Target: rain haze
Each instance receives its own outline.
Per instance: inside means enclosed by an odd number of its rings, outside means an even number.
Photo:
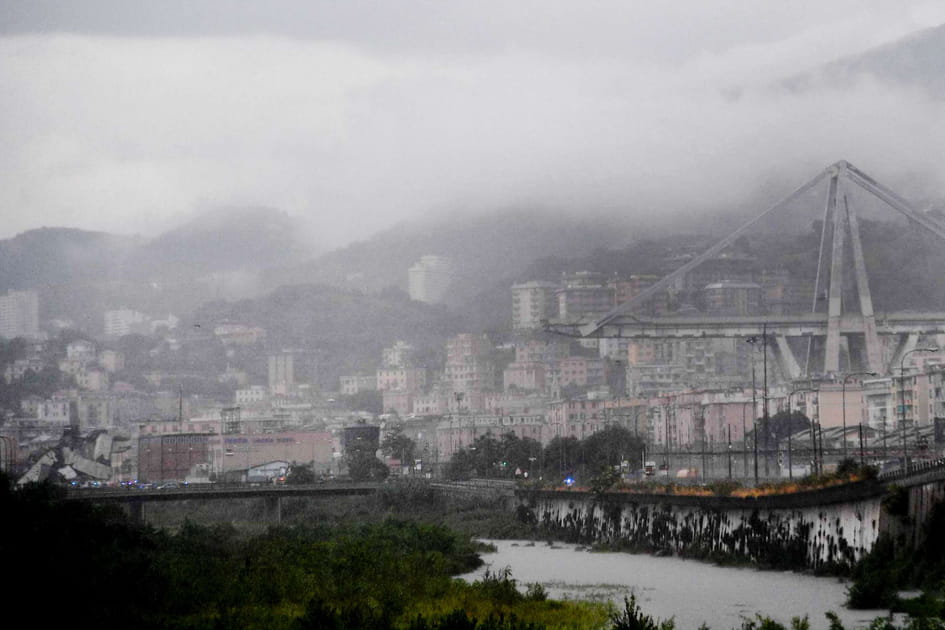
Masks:
[[[0,555],[17,576],[3,591],[10,602],[55,602],[31,613],[45,627],[193,628],[546,629],[945,630],[945,509],[945,27],[945,0],[454,0],[0,0]]]
[[[451,2],[238,2],[4,2],[0,11],[0,202],[3,238],[45,225],[153,236],[206,209],[251,206],[274,207],[306,221],[314,251],[340,246],[407,219],[525,206],[574,213],[609,213],[626,217],[681,216],[748,205],[786,192],[831,163],[844,158],[894,185],[908,182],[920,199],[945,190],[943,93],[910,81],[890,82],[865,73],[840,83],[819,77],[825,65],[945,23],[945,5],[937,1],[859,1],[768,3],[725,0],[675,3]]]

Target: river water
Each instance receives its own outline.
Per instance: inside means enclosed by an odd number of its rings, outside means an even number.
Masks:
[[[693,560],[616,552],[590,552],[585,547],[560,543],[552,544],[505,540],[483,540],[497,547],[497,552],[481,554],[486,565],[462,578],[470,581],[480,578],[487,569],[496,572],[508,567],[521,588],[536,582],[543,585],[552,598],[610,600],[622,608],[624,597],[634,593],[643,613],[662,619],[674,617],[677,630],[696,630],[703,622],[713,630],[727,630],[741,627],[743,619],[761,613],[787,625],[794,616],[808,616],[812,630],[826,630],[829,625],[824,613],[830,611],[837,613],[847,629],[864,628],[877,616],[885,615],[887,611],[847,610],[844,605],[848,583],[835,578],[817,577],[791,572],[721,567]]]

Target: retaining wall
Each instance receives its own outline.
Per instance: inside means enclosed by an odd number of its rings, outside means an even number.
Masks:
[[[723,561],[747,562],[771,568],[827,570],[845,572],[871,548],[886,525],[882,507],[883,487],[875,482],[862,482],[836,488],[778,496],[751,498],[715,497],[606,493],[600,496],[578,491],[521,491],[517,494],[520,517],[530,519],[548,533],[564,540]]]

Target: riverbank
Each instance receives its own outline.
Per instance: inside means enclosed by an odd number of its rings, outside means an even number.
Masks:
[[[483,539],[497,550],[482,554],[486,565],[462,576],[472,582],[488,570],[495,571],[508,567],[521,582],[539,582],[552,598],[575,600],[579,599],[619,605],[632,593],[645,613],[662,619],[675,618],[677,628],[694,630],[704,623],[716,630],[742,628],[743,622],[761,614],[789,627],[792,618],[807,616],[812,630],[828,630],[831,626],[825,614],[833,611],[848,630],[868,627],[874,618],[887,615],[887,610],[853,610],[845,607],[847,582],[836,578],[817,577],[788,571],[761,571],[751,568],[724,567],[677,557],[661,557],[614,552],[596,552],[581,544],[536,542],[531,540],[507,540]]]
[[[651,554],[700,561],[709,567],[762,568],[778,572],[793,568],[800,575],[802,567],[761,563],[708,548],[706,553],[678,553],[648,544],[634,545],[626,541],[597,541],[573,538],[575,530],[563,534],[542,527],[534,513],[525,506],[510,507],[503,499],[472,496],[446,496],[421,480],[395,484],[388,484],[372,497],[335,498],[330,501],[307,499],[286,500],[283,509],[283,523],[288,526],[297,525],[342,526],[353,523],[379,523],[390,517],[440,525],[467,536],[490,539],[527,540],[539,545],[552,541],[583,545],[585,549]],[[221,511],[220,506],[169,506],[162,507],[163,513],[151,513],[160,525],[174,532],[186,521],[210,523],[223,521],[246,534],[260,534],[266,531],[268,524],[247,518],[252,515],[253,506],[231,507]],[[856,576],[858,581],[847,585],[857,587],[861,596],[854,602],[862,608],[874,609],[892,606],[918,613],[920,603],[928,615],[928,596],[910,608],[893,598],[880,599],[874,589],[881,587],[885,593],[906,584],[905,580],[889,578],[890,559],[885,557],[870,565],[870,570]],[[916,565],[927,566],[931,561],[926,559]]]

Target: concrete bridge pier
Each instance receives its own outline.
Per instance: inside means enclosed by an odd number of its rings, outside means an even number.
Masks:
[[[142,525],[146,523],[146,515],[145,502],[139,500],[137,501],[130,501],[125,504],[126,510],[131,522],[137,525]]]
[[[266,518],[267,520],[278,524],[281,523],[281,501],[282,497],[278,496],[268,496],[263,499]]]

